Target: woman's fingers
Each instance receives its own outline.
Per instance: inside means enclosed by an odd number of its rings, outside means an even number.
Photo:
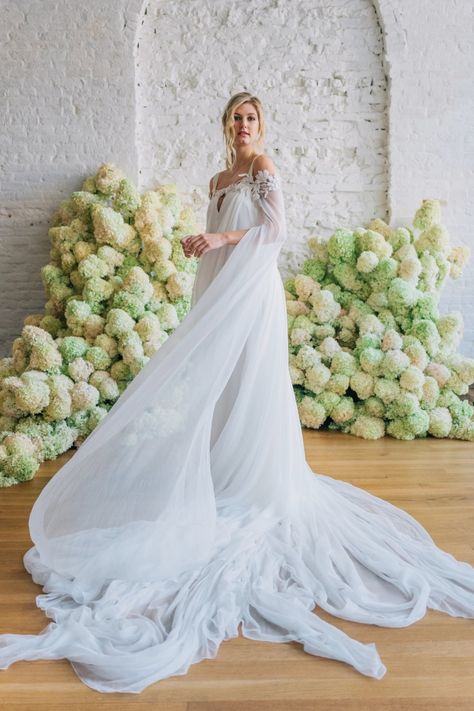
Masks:
[[[191,240],[193,236],[191,235],[187,235],[181,239],[182,246],[186,257],[188,257],[192,255],[192,249]]]
[[[201,256],[203,252],[208,246],[205,237],[205,233],[200,233],[196,235],[188,235],[182,239],[183,247],[184,252],[187,257],[193,254],[196,256]]]
[[[199,234],[201,235],[197,235],[190,240],[188,244],[188,247],[191,252],[199,256],[201,250],[206,246],[206,242],[203,235]]]

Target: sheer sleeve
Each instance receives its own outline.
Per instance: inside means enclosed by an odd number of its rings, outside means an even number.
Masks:
[[[261,231],[260,238],[262,242],[267,243],[281,244],[286,240],[287,236],[286,216],[280,175],[278,171],[272,173],[265,169],[257,171],[251,186],[251,194],[252,200],[258,202],[262,214],[264,230]]]

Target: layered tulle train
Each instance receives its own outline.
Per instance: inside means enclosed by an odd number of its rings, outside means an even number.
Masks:
[[[45,594],[37,596],[37,603],[53,621],[40,635],[1,635],[0,667],[21,659],[69,659],[79,677],[90,687],[104,692],[123,691],[138,693],[152,683],[172,675],[185,674],[192,663],[216,656],[222,641],[242,634],[248,638],[276,642],[298,641],[309,654],[346,662],[362,674],[379,679],[387,672],[374,643],[363,644],[318,617],[315,606],[343,619],[388,627],[404,627],[422,618],[428,607],[464,617],[474,617],[474,569],[437,548],[425,530],[409,514],[356,487],[307,470],[308,497],[297,519],[276,516],[255,507],[219,506],[214,551],[205,565],[167,580],[146,583],[115,579],[104,584],[100,591],[86,591],[83,586],[43,565],[34,547],[25,555],[25,564],[35,581],[44,587]]]

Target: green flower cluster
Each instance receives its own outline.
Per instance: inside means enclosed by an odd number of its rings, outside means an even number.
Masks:
[[[0,359],[0,488],[33,478],[42,461],[54,458],[74,445],[78,447],[107,413],[128,385],[188,313],[198,259],[187,258],[182,248],[181,237],[198,232],[193,210],[183,204],[174,184],[161,185],[140,195],[135,187],[115,165],[102,164],[96,174],[85,179],[81,191],[73,192],[69,200],[63,202],[52,216],[49,234],[51,243],[50,262],[40,271],[47,298],[45,313],[26,316],[21,334],[13,343],[11,357]]]
[[[458,278],[470,254],[467,247],[451,247],[447,230],[440,222],[440,203],[435,200],[424,200],[413,221],[413,228],[402,227],[394,229],[377,218],[365,228],[360,227],[352,231],[339,229],[327,240],[312,236],[308,243],[313,255],[302,264],[301,273],[285,280],[289,342],[289,365],[302,425],[317,429],[326,423],[330,428],[368,439],[377,439],[387,434],[399,439],[409,440],[429,435],[474,441],[474,408],[463,398],[474,381],[474,359],[464,357],[456,352],[463,334],[463,319],[459,312],[440,315],[438,307],[441,288],[448,276]]]

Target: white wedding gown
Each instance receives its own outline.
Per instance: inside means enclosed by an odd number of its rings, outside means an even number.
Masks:
[[[244,637],[275,642],[298,641],[311,654],[346,662],[365,675],[379,679],[387,672],[374,644],[362,644],[311,612],[317,605],[338,618],[387,627],[404,627],[421,619],[429,607],[462,617],[474,617],[474,567],[439,549],[424,528],[410,514],[353,485],[313,472],[306,461],[301,427],[288,367],[287,318],[283,285],[276,261],[287,232],[280,174],[261,171],[254,176],[251,168],[235,185],[213,192],[208,208],[206,232],[250,228],[238,244],[209,251],[202,256],[194,285],[192,308],[70,460],[47,483],[32,508],[29,524],[33,545],[24,556],[24,565],[44,591],[35,601],[53,621],[38,635],[0,634],[0,669],[20,660],[67,658],[84,684],[103,692],[138,692],[162,678],[186,673],[191,664],[216,655],[222,640],[237,636],[240,622]]]

